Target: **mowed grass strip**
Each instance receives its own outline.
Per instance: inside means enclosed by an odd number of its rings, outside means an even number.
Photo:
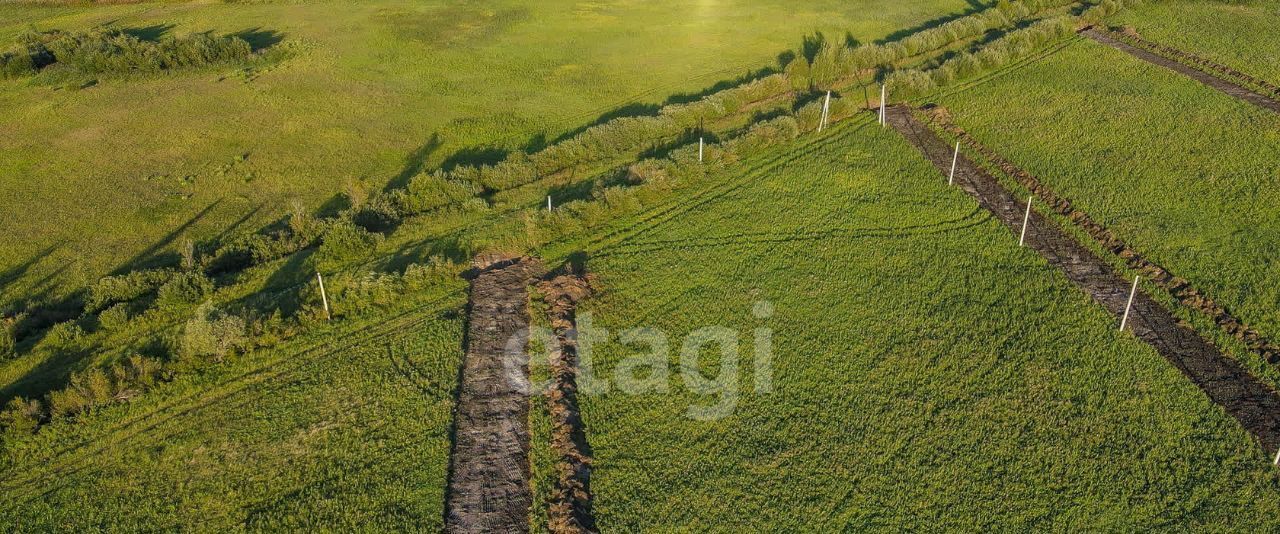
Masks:
[[[635,530],[665,528],[762,530],[1056,528],[1134,529],[1175,525],[1243,529],[1269,524],[1277,508],[1275,474],[1247,435],[1151,348],[1117,330],[1114,320],[974,205],[899,139],[864,118],[765,157],[749,158],[743,186],[715,192],[716,199],[592,253],[588,263],[605,288],[587,305],[595,325],[613,330],[613,340],[592,347],[593,373],[612,387],[579,397],[596,459],[593,481],[596,519],[604,529]],[[709,325],[738,331],[740,367],[728,382],[740,392],[729,416],[711,421],[693,420],[686,410],[728,403],[724,394],[695,390],[683,381],[677,354],[686,335]],[[617,379],[621,364],[651,347],[618,341],[617,333],[641,326],[665,331],[672,354],[664,359],[668,391],[626,394]],[[754,392],[754,329],[772,328],[772,393]],[[717,378],[725,361],[713,347],[700,356],[703,376]],[[758,302],[767,302],[774,313],[758,319]],[[677,202],[699,204],[701,194]]]
[[[1272,340],[1280,336],[1280,289],[1273,282],[1280,274],[1273,252],[1280,246],[1280,214],[1273,208],[1280,200],[1280,117],[1216,91],[1183,76],[1095,43],[1080,41],[1056,55],[938,100],[971,135],[1034,175],[1151,260],[1185,278]]]

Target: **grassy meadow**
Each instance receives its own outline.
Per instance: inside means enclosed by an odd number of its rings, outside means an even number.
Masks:
[[[77,75],[55,70],[0,83],[0,306],[51,301],[117,270],[179,262],[184,240],[222,239],[276,224],[312,241],[231,272],[201,264],[95,284],[81,316],[0,340],[0,362],[0,522],[17,530],[440,530],[455,398],[466,328],[465,263],[480,250],[504,250],[540,256],[548,266],[581,259],[600,282],[578,317],[615,334],[591,344],[589,377],[579,398],[594,456],[594,512],[603,530],[1266,530],[1280,511],[1280,479],[1251,436],[1149,346],[1116,330],[1116,321],[941,176],[900,137],[853,107],[865,101],[856,83],[836,92],[841,122],[817,134],[818,92],[777,94],[712,120],[705,164],[694,139],[633,142],[644,124],[616,134],[612,154],[533,176],[492,174],[515,184],[403,214],[389,228],[366,233],[347,213],[323,223],[290,210],[334,216],[350,198],[401,188],[424,171],[500,161],[511,151],[533,150],[616,116],[649,114],[766,67],[818,30],[834,40],[896,38],[993,4],[973,0],[753,1],[379,0],[371,2],[148,2],[111,5],[0,5],[0,51],[28,29],[82,30],[106,24],[151,38],[203,32],[241,37],[263,53],[254,61],[146,74]],[[1056,36],[989,65],[930,96],[977,138],[1036,175],[1150,258],[1204,289],[1262,332],[1280,339],[1275,251],[1279,246],[1280,118],[1093,42]],[[1233,6],[1178,0],[1118,15],[1148,36],[1265,77],[1269,43],[1240,52],[1197,15],[1265,25],[1275,0]],[[1033,25],[1030,19],[970,35],[897,55],[904,66],[937,66]],[[534,407],[530,431],[535,500],[544,509],[555,462],[545,409]],[[708,345],[696,365],[677,356],[688,335],[705,327],[726,327],[738,335],[737,365]],[[113,369],[134,355],[154,359],[157,379],[93,383],[91,369]],[[627,370],[647,348],[637,327],[662,331],[671,351]],[[662,368],[650,391],[625,392],[619,373],[640,375]],[[190,347],[215,326],[240,344],[210,350]],[[335,320],[321,319],[315,272],[324,273]],[[17,421],[11,399],[42,399],[44,412]],[[771,338],[771,370],[756,363],[759,328]],[[707,421],[694,416],[713,405],[729,408]],[[87,390],[70,411],[59,408],[77,390]],[[1049,16],[1085,9],[1053,3]],[[441,187],[475,186],[445,176]]]
[[[1273,282],[1280,274],[1272,254],[1280,245],[1280,219],[1273,207],[1280,199],[1280,117],[1173,73],[1093,42],[1077,41],[1056,55],[936,100],[952,113],[957,124],[1040,179],[1155,262],[1190,280],[1248,323],[1273,339],[1280,335],[1280,292]],[[1029,105],[1009,106],[1011,100]]]
[[[643,343],[593,342],[592,374],[613,387],[580,398],[596,461],[593,479],[597,519],[614,530],[641,531],[676,524],[694,530],[864,530],[876,528],[983,530],[998,527],[1020,530],[1135,530],[1172,527],[1247,530],[1270,524],[1277,508],[1275,475],[1248,435],[1150,347],[1115,331],[1115,321],[1034,254],[1016,246],[1016,238],[946,181],[899,138],[866,117],[744,163],[742,175],[625,222],[610,238],[588,240],[581,246],[605,290],[587,304],[594,324],[615,332],[648,326],[667,333],[674,352],[695,329],[722,325],[739,333],[739,368],[718,385],[741,388],[731,415],[714,421],[693,421],[686,410],[727,402],[717,390],[699,390],[683,381],[676,356],[660,360],[670,373],[669,392],[624,393],[615,380],[623,371],[644,378],[648,369],[618,370],[623,361],[651,350]],[[755,393],[753,330],[772,328],[772,393]],[[702,354],[700,371],[708,381],[723,377],[725,361],[713,346]],[[769,302],[774,312],[762,320],[754,311],[758,302]]]
[[[497,160],[507,151],[540,145],[607,116],[648,111],[672,96],[701,91],[713,85],[775,64],[775,55],[800,46],[802,37],[815,31],[869,42],[937,18],[969,12],[973,3],[957,0],[766,2],[596,2],[491,0],[483,2],[381,0],[377,2],[233,3],[146,3],[94,6],[0,5],[0,44],[7,46],[29,28],[74,30],[105,24],[153,35],[205,32],[236,34],[280,57],[262,64],[142,77],[103,77],[84,89],[61,79],[0,80],[0,212],[24,214],[8,218],[0,242],[0,303],[52,298],[115,270],[170,259],[181,241],[252,231],[283,216],[294,201],[321,212],[334,210],[349,183],[375,191],[428,168]]]

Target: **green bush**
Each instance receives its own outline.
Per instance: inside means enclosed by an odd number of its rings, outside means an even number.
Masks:
[[[213,306],[209,301],[197,308],[192,318],[184,325],[178,345],[178,357],[187,362],[207,358],[220,361],[234,351],[244,347],[246,343],[246,323],[241,317],[224,313]]]
[[[244,61],[253,56],[252,48],[245,40],[233,36],[217,37],[207,34],[196,34],[180,37],[169,37],[156,41],[147,41],[118,30],[98,28],[86,31],[70,32],[56,31],[26,34],[21,39],[26,51],[6,54],[3,59],[5,75],[28,75],[50,64],[61,65],[84,74],[154,72]]]
[[[178,308],[203,301],[214,289],[213,282],[201,273],[193,272],[184,272],[176,275],[168,282],[161,286],[157,293],[157,305],[163,308]]]
[[[122,275],[109,276],[101,278],[90,287],[86,301],[86,312],[95,313],[111,305],[118,303],[131,302],[154,291],[167,282],[174,276],[175,272],[169,269],[155,269],[132,271]]]
[[[482,192],[482,188],[472,182],[459,179],[438,171],[433,173],[423,173],[412,177],[406,187],[393,193],[392,198],[399,211],[406,215],[422,213],[448,205],[462,202],[477,196]]]
[[[0,429],[4,430],[7,436],[15,437],[29,435],[35,432],[43,418],[43,411],[39,402],[33,399],[29,400],[19,397],[15,397],[9,401],[4,410],[0,412]]]
[[[316,266],[322,270],[334,270],[358,261],[366,259],[376,248],[383,238],[380,234],[371,233],[346,219],[337,219],[330,224],[328,229],[321,238],[321,244],[315,255]]]

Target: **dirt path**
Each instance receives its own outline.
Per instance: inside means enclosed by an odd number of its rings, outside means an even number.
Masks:
[[[529,258],[512,258],[479,262],[471,285],[466,352],[462,368],[454,425],[454,439],[446,497],[445,518],[447,532],[529,532],[530,491],[528,414],[529,408],[527,335],[528,329],[528,284],[542,271],[539,263]]]
[[[556,349],[550,356],[552,383],[548,398],[552,424],[552,447],[559,456],[556,466],[557,478],[550,498],[548,531],[555,533],[584,533],[597,532],[592,509],[592,497],[590,486],[592,455],[577,403],[577,378],[578,366],[576,310],[578,302],[590,294],[590,284],[586,278],[576,273],[560,275],[539,285],[539,289],[549,306],[548,317],[557,341]]]
[[[1280,396],[1177,320],[1153,298],[1140,291],[1135,299],[1129,321],[1131,332],[1154,348],[1180,370],[1212,400],[1221,406],[1257,439],[1265,453],[1273,455],[1280,446]],[[1121,278],[1103,261],[1067,234],[1053,222],[1033,210],[1027,232],[1026,245],[1039,253],[1102,306],[1119,318],[1124,312],[1132,281]],[[977,199],[980,206],[991,212],[1017,235],[1021,230],[1027,199],[1015,197],[994,178],[962,155],[956,170],[956,185]],[[949,172],[954,148],[943,141],[914,117],[908,108],[896,105],[888,111],[889,123],[945,175]]]
[[[1164,67],[1187,76],[1222,92],[1253,104],[1259,107],[1280,113],[1280,102],[1231,82],[1227,81],[1173,60],[1123,42],[1097,29],[1087,29],[1080,33],[1098,42],[1154,64]]]

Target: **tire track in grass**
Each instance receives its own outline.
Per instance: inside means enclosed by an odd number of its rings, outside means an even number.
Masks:
[[[1134,334],[1154,348],[1254,436],[1265,453],[1271,456],[1280,446],[1280,397],[1270,388],[1174,317],[1171,313],[1143,291],[1137,291],[1128,320]],[[1131,282],[1120,277],[1109,265],[1067,234],[1053,222],[1033,210],[1030,215],[1025,244],[1037,252],[1103,307],[1118,317],[1125,313]],[[955,178],[957,186],[973,197],[1017,235],[1021,230],[1027,201],[1016,198],[991,175],[962,155],[959,159]],[[953,149],[914,117],[909,107],[895,106],[889,109],[889,124],[926,157],[945,177],[949,173]]]
[[[478,259],[470,293],[465,357],[462,365],[454,417],[453,440],[445,499],[445,531],[455,533],[528,532],[532,498],[529,460],[530,440],[528,425],[530,391],[527,348],[529,323],[528,304],[528,284],[541,273],[541,264],[530,258]]]
[[[1080,33],[1097,42],[1156,65],[1161,66],[1191,78],[1219,91],[1264,109],[1280,113],[1280,101],[1253,91],[1235,83],[1231,82],[1171,59],[1129,44],[1094,28],[1089,28]]]

